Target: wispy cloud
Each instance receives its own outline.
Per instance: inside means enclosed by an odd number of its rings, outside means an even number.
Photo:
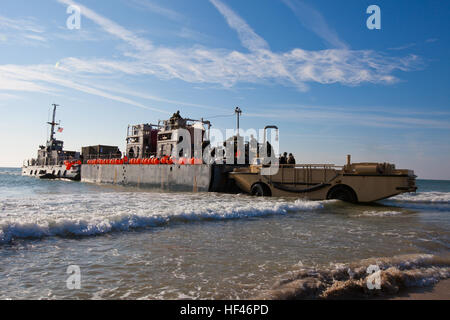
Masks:
[[[75,32],[72,30],[68,30],[66,26],[59,26],[56,32],[52,32],[49,36],[51,39],[67,41],[90,42],[96,41],[97,42],[108,40],[110,40],[112,36],[108,34],[96,32],[92,30],[88,30],[85,28],[80,29]]]
[[[45,29],[32,18],[23,18],[15,19],[2,16],[0,16],[0,29],[6,29],[22,31],[26,32],[39,33],[44,33]]]
[[[209,0],[225,18],[229,26],[237,32],[243,46],[252,51],[257,51],[263,49],[268,50],[269,46],[265,40],[255,33],[251,27],[239,16],[226,5],[218,0]]]
[[[31,34],[23,36],[27,39],[39,41],[44,42],[48,41],[47,40],[45,37],[38,35],[34,34]]]
[[[43,42],[47,41],[46,37],[44,36],[45,28],[40,25],[34,18],[11,18],[0,16],[0,31],[4,31],[4,34],[0,34],[0,41],[5,42],[9,44],[29,44],[35,42]]]
[[[154,1],[146,0],[131,0],[130,3],[138,6],[149,11],[165,17],[172,20],[177,21],[184,19],[183,15],[171,9],[167,8],[155,3]]]
[[[369,50],[331,49],[327,50],[311,51],[296,48],[286,52],[272,52],[267,42],[262,38],[235,12],[219,0],[209,0],[222,15],[230,27],[237,32],[243,46],[249,50],[248,52],[204,47],[197,45],[189,48],[156,46],[150,41],[140,36],[111,20],[72,0],[56,0],[60,3],[67,5],[78,4],[84,18],[91,20],[109,35],[129,45],[119,58],[89,58],[69,57],[61,60],[57,69],[52,65],[19,66],[9,65],[0,66],[0,90],[51,91],[56,87],[65,87],[132,105],[157,111],[164,111],[157,108],[149,107],[134,100],[121,96],[106,88],[102,89],[91,84],[105,76],[151,76],[162,80],[179,79],[190,83],[216,85],[229,88],[238,83],[278,84],[297,87],[301,90],[306,90],[306,85],[311,82],[324,84],[337,83],[354,86],[364,83],[392,83],[398,80],[393,74],[396,70],[411,71],[420,60],[417,56],[391,57]],[[134,93],[133,97],[139,97],[140,93]]]
[[[282,0],[293,12],[297,16],[299,20],[304,26],[312,31],[320,37],[330,45],[335,48],[346,49],[348,48],[347,44],[339,38],[338,34],[332,28],[328,26],[326,20],[320,12],[311,6],[302,1],[298,0]]]
[[[0,65],[0,90],[7,91],[12,91],[35,92],[48,93],[52,92],[52,89],[44,85],[40,84],[38,80],[34,77],[27,77],[26,75],[22,75],[18,70],[12,70],[8,68],[8,65]],[[19,67],[18,65],[14,67]]]
[[[357,111],[353,110],[340,110],[336,111],[326,107],[297,107],[294,109],[287,109],[276,107],[270,108],[277,111],[275,112],[270,111],[257,113],[248,113],[247,115],[252,117],[274,119],[281,119],[285,121],[292,121],[298,123],[308,123],[317,122],[323,125],[327,122],[336,123],[337,119],[340,125],[348,124],[352,126],[373,127],[398,128],[408,128],[415,129],[419,128],[446,129],[450,129],[450,122],[446,119],[441,119],[431,118],[431,114],[426,117],[422,114],[412,115],[394,116],[388,111],[382,113],[362,110]]]
[[[134,48],[138,50],[143,51],[151,50],[152,46],[151,42],[145,39],[139,37],[132,32],[123,27],[109,19],[106,18],[98,14],[92,10],[74,1],[70,0],[56,0],[62,4],[71,5],[75,5],[79,7],[83,16],[91,20],[102,27],[104,31],[124,41]]]
[[[210,39],[210,36],[209,36],[204,33],[185,27],[182,27],[180,31],[173,34],[175,35],[185,39],[189,39],[194,40],[198,42],[199,41]]]
[[[438,39],[430,38],[432,39],[426,39],[425,41],[417,42],[410,43],[394,47],[388,48],[388,50],[392,50],[396,51],[408,49],[413,47],[418,46],[424,45],[438,41]]]
[[[416,43],[410,43],[408,44],[407,44],[400,46],[388,48],[388,50],[392,50],[397,51],[408,49],[413,47],[416,46]]]
[[[398,80],[392,73],[396,70],[409,71],[421,60],[416,56],[391,57],[369,50],[332,49],[328,50],[310,51],[297,48],[285,53],[275,53],[270,50],[267,42],[256,34],[243,19],[222,2],[218,0],[210,0],[223,16],[229,25],[238,33],[243,45],[251,51],[247,53],[201,47],[181,48],[155,47],[150,44],[143,46],[134,44],[147,42],[124,28],[89,10],[87,17],[96,23],[106,31],[138,48],[138,52],[128,52],[124,54],[133,61],[100,59],[86,60],[66,60],[72,70],[86,73],[121,72],[132,75],[151,75],[163,79],[180,79],[187,82],[217,84],[230,87],[239,82],[260,83],[277,82],[284,85],[293,85],[304,91],[308,82],[315,82],[323,84],[338,83],[346,85],[356,85],[367,82],[372,83],[392,83]],[[75,3],[70,0],[58,0],[65,3]]]
[[[146,100],[155,101],[178,106],[189,107],[193,107],[202,109],[215,110],[223,110],[223,108],[217,107],[210,105],[199,104],[176,100],[164,98],[154,94],[144,93],[129,88],[119,87],[118,86],[112,87],[108,87],[100,85],[96,85],[96,89],[97,88],[104,90],[108,90],[119,93],[138,98],[141,98]]]
[[[47,65],[21,66],[13,65],[0,65],[0,90],[22,91],[35,92],[45,92],[50,93],[55,91],[55,87],[63,87],[102,97],[108,99],[145,109],[163,113],[167,113],[167,111],[157,108],[151,107],[135,101],[112,93],[107,91],[95,88],[95,86],[83,84],[75,80],[70,79],[63,70],[59,70],[53,66]]]

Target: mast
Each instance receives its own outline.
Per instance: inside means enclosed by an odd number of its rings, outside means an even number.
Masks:
[[[237,136],[239,136],[239,131],[240,127],[239,118],[242,113],[242,110],[238,107],[236,107],[235,112],[237,116]]]
[[[56,108],[60,105],[54,104],[51,105],[55,108],[53,108],[53,113],[52,122],[49,122],[47,123],[51,125],[51,128],[50,141],[53,141],[55,132],[54,131],[55,125],[59,124],[55,122],[56,110]]]

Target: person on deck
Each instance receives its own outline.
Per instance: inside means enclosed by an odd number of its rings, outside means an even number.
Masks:
[[[285,153],[281,156],[280,156],[279,160],[279,164],[282,165],[287,164],[287,152],[283,152]]]
[[[288,158],[287,160],[287,164],[294,165],[296,164],[296,161],[292,153],[290,153]]]

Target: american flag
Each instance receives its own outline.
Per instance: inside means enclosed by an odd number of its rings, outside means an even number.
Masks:
[[[64,129],[62,127],[58,127],[58,128],[57,132],[62,133]]]

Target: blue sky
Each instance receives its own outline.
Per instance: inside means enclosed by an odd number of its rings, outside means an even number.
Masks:
[[[449,1],[414,1],[235,0],[122,0],[100,1],[43,0],[38,2],[22,0],[2,0],[0,8],[0,149],[0,166],[20,166],[23,159],[34,157],[38,145],[44,143],[48,133],[47,122],[51,102],[62,105],[57,116],[65,130],[59,137],[65,141],[66,149],[80,150],[81,146],[99,144],[118,145],[124,149],[127,124],[155,122],[178,110],[190,118],[211,117],[215,128],[234,128],[234,117],[214,117],[220,115],[232,115],[236,105],[244,111],[241,123],[244,128],[261,128],[268,124],[279,125],[281,150],[295,153],[298,162],[344,164],[346,154],[352,154],[354,161],[395,162],[397,167],[414,169],[421,178],[450,179],[450,160],[449,37]],[[366,8],[373,3],[381,7],[381,30],[368,30]],[[69,30],[66,26],[67,6],[75,4],[81,8],[81,29]]]

